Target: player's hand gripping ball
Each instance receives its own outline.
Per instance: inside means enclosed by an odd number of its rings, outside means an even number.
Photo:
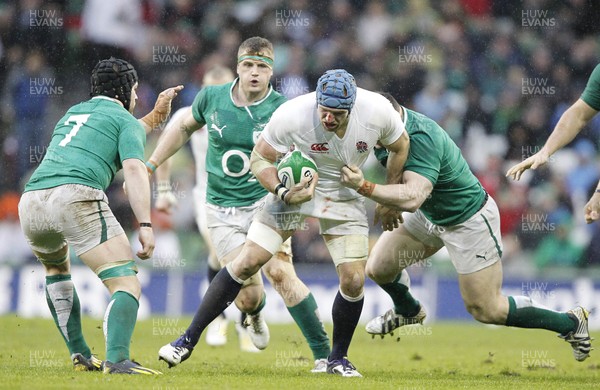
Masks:
[[[309,177],[310,179],[307,185],[310,185],[314,176],[317,171],[317,166],[313,159],[299,150],[295,150],[284,156],[277,166],[278,176],[283,185],[288,189],[301,182],[302,178]]]

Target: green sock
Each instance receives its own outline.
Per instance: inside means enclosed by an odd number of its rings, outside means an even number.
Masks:
[[[80,302],[71,278],[71,274],[60,274],[46,277],[46,295],[47,303],[56,325],[64,339],[71,355],[76,353],[80,353],[87,358],[91,357],[91,351],[84,339],[81,326],[81,315]]]
[[[103,327],[106,340],[107,351],[106,352],[106,360],[112,363],[118,363],[129,358],[129,348],[137,317],[137,313],[139,305],[138,300],[129,293],[122,291],[118,291],[113,294],[105,314]]]
[[[421,307],[419,301],[414,298],[409,292],[410,280],[407,273],[403,270],[392,283],[380,284],[380,287],[389,294],[393,301],[395,312],[405,317],[411,317],[417,315]]]
[[[317,304],[312,294],[311,292],[300,303],[292,307],[286,307],[305,337],[309,346],[312,351],[315,360],[319,359],[328,358],[330,351],[329,339],[325,330],[322,322],[319,317]]]
[[[544,308],[534,302],[530,297],[522,296],[508,296],[509,310],[506,322],[506,326],[525,328],[535,328],[551,330],[559,333],[565,335],[575,329],[576,323],[565,313],[558,312]]]
[[[266,304],[266,294],[263,290],[263,293],[261,301],[256,309],[250,313],[247,314],[251,315],[255,315],[259,313],[264,307]]]

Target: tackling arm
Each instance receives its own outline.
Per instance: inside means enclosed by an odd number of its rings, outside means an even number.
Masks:
[[[405,130],[400,137],[393,143],[385,146],[387,151],[386,164],[386,184],[397,184],[401,183],[404,165],[408,157],[409,149],[409,138],[408,134]],[[400,210],[377,203],[375,211],[374,222],[376,224],[381,221],[383,229],[390,231],[398,227],[403,221],[402,215]]]
[[[396,184],[401,182],[402,176],[403,168],[408,156],[409,148],[409,138],[407,133],[405,130],[400,137],[393,143],[389,145],[384,145],[389,152],[389,155],[387,159],[387,166],[386,184]]]
[[[342,183],[347,186],[356,190],[361,194],[368,197],[377,202],[391,208],[402,211],[415,212],[420,207],[430,194],[433,188],[432,183],[424,177],[412,171],[405,171],[402,176],[403,184],[396,184],[378,185],[371,183],[364,179],[362,171],[357,166],[349,166],[342,168]]]

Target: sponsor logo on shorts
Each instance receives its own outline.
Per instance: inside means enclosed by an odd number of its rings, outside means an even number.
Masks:
[[[312,144],[310,149],[311,149],[312,152],[321,153],[326,153],[329,151],[329,147],[328,143],[314,143],[316,144]]]

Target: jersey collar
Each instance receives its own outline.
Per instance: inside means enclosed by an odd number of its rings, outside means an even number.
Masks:
[[[93,97],[89,100],[100,99],[102,99],[114,102],[118,104],[122,107],[123,107],[122,103],[119,100],[105,96],[101,95],[98,95]]]
[[[270,82],[269,85],[268,91],[264,98],[258,101],[249,104],[249,106],[253,106],[261,104],[263,102],[269,97],[273,90],[272,85]],[[231,86],[230,89],[230,96],[231,102],[235,105],[233,106],[237,106],[233,98],[233,90],[235,86],[239,81],[239,77],[233,81]],[[241,107],[243,106],[238,106]]]

